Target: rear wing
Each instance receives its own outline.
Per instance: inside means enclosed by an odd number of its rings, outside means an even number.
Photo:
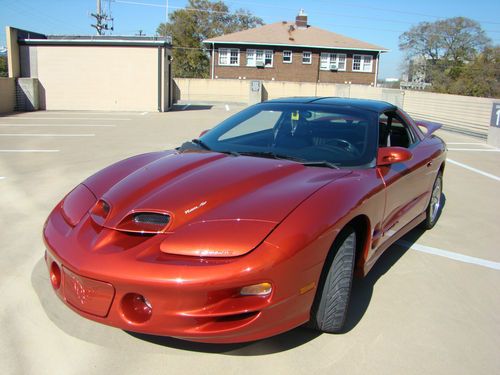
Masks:
[[[425,136],[425,137],[429,137],[434,132],[442,127],[442,124],[428,121],[420,120],[416,121],[415,120],[416,125],[420,128],[426,128],[423,132]]]

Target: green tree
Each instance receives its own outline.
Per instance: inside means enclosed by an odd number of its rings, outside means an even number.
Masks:
[[[423,22],[413,27],[399,37],[399,48],[406,53],[407,66],[410,67],[412,62],[424,63],[426,82],[432,83],[432,91],[462,94],[476,92],[484,92],[484,90],[477,90],[465,89],[465,83],[463,75],[477,74],[479,79],[483,73],[479,69],[486,69],[489,65],[485,63],[475,64],[476,60],[483,56],[484,61],[491,61],[483,55],[487,53],[489,57],[493,52],[486,52],[490,42],[481,27],[476,21],[463,17],[457,17],[433,22]],[[472,65],[476,67],[471,70]]]
[[[262,19],[254,16],[248,11],[241,9],[231,12],[226,4],[222,1],[213,2],[206,0],[189,0],[188,5],[183,9],[177,10],[170,14],[168,23],[161,23],[157,29],[157,33],[163,36],[168,35],[172,36],[173,52],[173,73],[175,77],[198,78],[205,78],[209,76],[209,52],[203,48],[202,41],[214,37],[263,25]]]
[[[7,77],[8,75],[7,56],[3,55],[0,55],[0,77]]]

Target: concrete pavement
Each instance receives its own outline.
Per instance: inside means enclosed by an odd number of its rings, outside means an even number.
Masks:
[[[390,248],[365,279],[356,281],[348,323],[348,332],[341,335],[321,334],[302,328],[259,342],[235,345],[196,344],[168,338],[132,334],[83,319],[61,303],[51,289],[43,258],[42,226],[51,209],[71,189],[87,176],[116,161],[140,153],[175,147],[242,108],[236,105],[185,105],[170,113],[41,112],[0,116],[0,269],[0,373],[5,374],[134,374],[138,373],[227,374],[315,374],[332,373],[355,374],[492,374],[500,371],[500,270],[469,262],[473,258],[500,264],[500,180],[500,152],[473,138],[442,131],[438,134],[448,142],[449,152],[444,181],[445,205],[440,221],[430,232],[412,231],[403,242]],[[457,259],[452,259],[446,252],[458,254]]]

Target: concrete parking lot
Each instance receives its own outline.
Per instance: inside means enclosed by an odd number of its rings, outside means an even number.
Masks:
[[[386,252],[366,278],[355,282],[347,332],[340,335],[318,334],[303,327],[260,342],[235,345],[196,344],[168,338],[132,334],[83,319],[61,303],[52,291],[43,260],[44,247],[41,237],[43,223],[53,206],[71,189],[87,176],[116,161],[140,153],[175,147],[242,108],[236,104],[198,105],[186,103],[167,113],[41,112],[16,114],[0,117],[0,345],[0,374],[81,374],[98,373],[121,374],[153,373],[218,374],[324,374],[492,374],[500,372],[500,150],[492,148],[480,140],[454,133],[439,131],[449,148],[444,190],[446,200],[442,216],[434,229],[428,232],[413,231]]]

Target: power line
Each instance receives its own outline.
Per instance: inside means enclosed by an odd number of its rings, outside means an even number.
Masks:
[[[176,6],[170,6],[170,8],[196,12],[202,12],[224,14],[248,15],[244,13],[225,11],[219,11],[208,9],[203,9],[191,8]],[[359,16],[326,12],[313,12],[307,12],[310,14],[317,14],[335,16],[359,19],[374,20],[374,18],[372,17]],[[166,5],[155,3],[146,3],[134,1],[120,0],[114,0],[117,3],[133,5],[150,6],[154,7],[165,8]],[[349,25],[335,24],[335,26],[349,27],[359,29],[394,32],[401,33],[405,31],[399,30],[376,28],[370,27],[372,28],[361,27],[358,25]],[[273,5],[261,4],[253,2],[245,2],[233,1],[233,3],[238,3],[250,5],[256,5],[286,10],[296,10],[291,8]],[[378,18],[375,20],[379,21],[411,25],[416,23],[407,21],[401,21],[390,19],[384,19]],[[495,33],[500,33],[500,30],[485,30],[486,32]],[[440,17],[432,16],[436,18]]]

